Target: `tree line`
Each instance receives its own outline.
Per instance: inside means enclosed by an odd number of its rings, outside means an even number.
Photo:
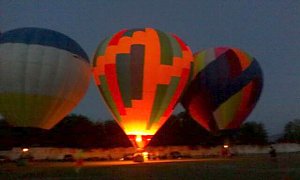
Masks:
[[[30,146],[49,147],[62,147],[85,148],[103,148],[124,147],[128,147],[132,146],[126,135],[116,122],[113,120],[107,120],[103,122],[94,122],[82,115],[71,114],[67,116],[50,130],[46,130],[37,128],[12,127],[4,119],[0,120],[0,149],[8,149],[14,147]],[[253,122],[246,122],[238,129],[222,131],[215,133],[208,132],[195,121],[185,112],[178,113],[180,114],[170,116],[166,123],[162,126],[149,143],[149,146],[185,145],[192,146],[200,145],[205,146],[212,146],[221,145],[225,143],[236,144],[256,144],[261,145],[268,144],[268,136],[263,123]],[[284,142],[300,142],[300,120],[295,120],[287,123],[282,137],[277,141]]]

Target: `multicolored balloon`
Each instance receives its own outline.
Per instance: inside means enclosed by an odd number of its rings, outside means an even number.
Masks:
[[[209,131],[216,132],[220,130],[239,128],[241,124],[251,112],[255,106],[260,96],[263,85],[263,75],[259,63],[252,57],[238,48],[218,47],[204,50],[194,54],[193,76],[190,84],[184,94],[181,102],[185,109],[188,111],[192,118]]]
[[[188,80],[190,72],[190,68],[193,57],[191,51],[182,40],[177,37],[152,28],[139,29],[123,30],[104,40],[97,49],[93,62],[93,70],[95,81],[106,103],[115,119],[136,146],[141,147],[145,146],[151,138],[167,119],[172,112]]]
[[[46,29],[36,28],[20,28],[3,33],[0,40],[0,113],[13,125],[23,127],[37,127],[46,129],[50,129],[73,109],[78,103],[84,95],[88,87],[91,73],[88,57],[82,48],[73,40],[61,33]]]

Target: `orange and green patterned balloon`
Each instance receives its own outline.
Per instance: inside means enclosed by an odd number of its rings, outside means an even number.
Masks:
[[[187,45],[175,35],[171,35],[155,29],[148,28],[140,29],[123,30],[102,41],[97,49],[93,62],[93,70],[95,82],[104,100],[109,108],[115,119],[129,137],[131,139],[146,141],[151,138],[167,119],[172,112],[189,78],[191,63],[193,59],[191,51]],[[144,147],[148,142],[136,146]]]

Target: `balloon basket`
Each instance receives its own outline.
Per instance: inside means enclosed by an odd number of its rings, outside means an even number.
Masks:
[[[139,152],[143,151],[143,150],[148,144],[151,140],[151,138],[154,136],[152,135],[128,135],[129,140],[130,140],[133,145],[137,150]]]

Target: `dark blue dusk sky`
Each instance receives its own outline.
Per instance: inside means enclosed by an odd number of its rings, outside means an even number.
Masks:
[[[141,27],[152,27],[167,32],[175,33],[189,45],[193,52],[207,48],[219,46],[228,46],[241,48],[256,58],[260,64],[264,73],[264,86],[261,98],[256,107],[246,121],[263,121],[270,135],[281,133],[285,124],[289,121],[300,117],[300,1],[282,0],[208,0],[151,0],[147,1],[135,0],[28,0],[21,1],[14,0],[0,0],[0,31],[5,31],[23,27],[35,27],[48,28],[65,34],[77,41],[91,58],[99,42],[107,36],[114,34],[120,30]],[[92,79],[88,93],[72,113],[82,114],[94,120],[100,120],[113,119],[103,102]],[[178,106],[175,113],[182,111],[182,107]]]

